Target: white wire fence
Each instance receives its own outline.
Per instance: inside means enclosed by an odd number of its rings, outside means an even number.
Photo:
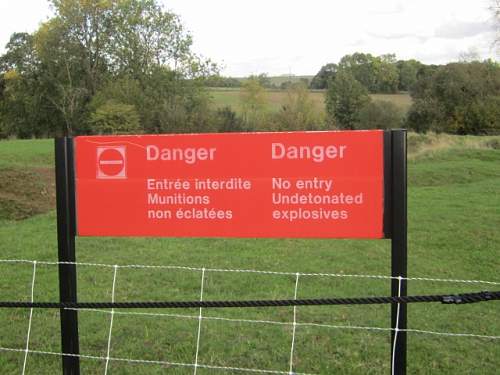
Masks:
[[[100,361],[104,362],[104,375],[108,374],[109,366],[111,362],[150,364],[192,369],[192,374],[197,375],[198,369],[206,369],[220,371],[277,374],[307,374],[296,371],[295,364],[297,356],[296,339],[296,327],[314,327],[324,329],[365,331],[389,333],[395,331],[394,340],[390,345],[394,345],[400,332],[439,336],[469,338],[488,340],[493,344],[498,345],[500,336],[493,334],[489,335],[466,332],[446,332],[409,328],[405,329],[385,327],[354,325],[344,325],[299,321],[297,314],[298,306],[293,306],[292,321],[283,321],[264,319],[244,319],[220,316],[209,316],[204,314],[204,309],[200,307],[197,315],[162,312],[128,311],[97,309],[67,309],[80,311],[84,313],[97,313],[109,315],[109,325],[107,337],[106,356],[64,353],[51,351],[30,349],[30,340],[33,316],[33,308],[30,309],[25,348],[17,348],[5,347],[0,344],[0,352],[24,353],[22,370],[22,374],[26,374],[26,365],[29,354],[37,355],[78,357],[84,359]],[[213,321],[289,327],[291,332],[288,366],[282,370],[253,368],[241,366],[224,366],[201,363],[200,358],[200,349],[203,336],[203,321]],[[114,318],[116,315],[127,316],[183,319],[197,321],[197,326],[195,348],[193,363],[188,363],[173,361],[144,359],[124,358],[111,356]],[[258,274],[267,275],[292,276],[294,281],[293,298],[297,299],[300,281],[304,277],[318,277],[359,279],[398,280],[399,290],[403,281],[418,281],[438,283],[479,285],[491,287],[500,286],[500,281],[464,279],[453,279],[422,277],[409,277],[405,278],[382,275],[332,273],[316,273],[288,272],[245,269],[210,268],[170,265],[108,264],[77,262],[57,262],[20,259],[0,259],[0,264],[32,264],[31,290],[30,301],[34,302],[36,278],[37,272],[40,266],[57,266],[61,264],[69,264],[81,267],[95,267],[113,270],[111,293],[111,302],[115,302],[116,294],[117,277],[119,270],[134,269],[176,270],[181,271],[200,272],[200,279],[199,300],[203,302],[206,285],[207,274],[212,273]]]

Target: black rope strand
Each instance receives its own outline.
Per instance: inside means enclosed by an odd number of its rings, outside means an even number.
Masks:
[[[421,303],[440,302],[446,304],[461,304],[481,302],[495,300],[500,300],[500,291],[489,292],[485,291],[483,292],[469,293],[450,295],[423,295],[419,296],[379,297],[339,298],[305,299],[289,300],[251,300],[229,301],[169,301],[147,302],[78,302],[74,303],[68,302],[0,302],[0,308],[33,308],[56,309],[89,309],[128,308],[132,309],[153,308],[235,308],[268,307],[302,306],[327,305],[356,305],[379,304],[414,303]]]

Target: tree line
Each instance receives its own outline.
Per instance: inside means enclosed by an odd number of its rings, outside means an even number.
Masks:
[[[265,88],[277,88],[265,74],[251,76],[244,80],[221,77],[208,81],[208,84],[227,83],[218,87],[240,87],[242,91],[243,122],[248,129],[275,130],[354,129],[375,129],[406,128],[419,132],[431,131],[458,134],[500,134],[500,63],[490,60],[480,61],[472,55],[471,61],[463,61],[441,65],[427,65],[415,60],[397,60],[394,54],[378,56],[361,53],[343,56],[339,63],[329,63],[323,66],[311,81],[283,82],[280,87],[287,90],[287,101],[277,114],[265,113]],[[413,102],[407,113],[391,101],[373,100],[369,94],[395,94],[403,91],[410,94]],[[326,117],[316,114],[306,89],[325,89]]]
[[[265,88],[278,88],[265,73],[242,80],[219,76],[217,64],[192,52],[192,36],[186,31],[178,16],[165,10],[157,0],[50,0],[55,15],[32,33],[13,33],[0,60],[0,137],[50,137],[58,135],[136,133],[158,133],[236,131],[354,129],[405,127],[418,131],[441,131],[459,134],[500,134],[500,65],[493,61],[477,61],[453,63],[441,66],[423,64],[415,60],[397,60],[394,54],[378,56],[362,53],[347,54],[337,63],[325,64],[311,81],[284,82],[278,87],[286,91],[286,99],[278,112],[272,113],[268,110]],[[232,108],[212,109],[208,86],[239,87],[241,112],[237,114]],[[414,101],[407,115],[391,102],[372,101],[370,93],[395,93],[409,91]],[[309,89],[325,89],[325,114],[317,112],[309,95]]]
[[[459,134],[500,134],[500,63],[491,60],[481,61],[464,61],[442,65],[425,65],[415,60],[403,61],[396,61],[393,55],[385,55],[377,58],[367,54],[356,53],[342,58],[339,64],[328,64],[323,67],[313,80],[312,84],[323,85],[326,90],[326,108],[330,125],[339,128],[352,129],[404,127],[420,132],[432,131]],[[369,93],[394,93],[399,90],[407,90],[411,95],[413,102],[407,114],[403,115],[393,103],[381,101],[375,102],[370,99]]]
[[[327,89],[331,81],[334,80],[337,74],[342,71],[349,71],[354,77],[359,82],[371,93],[395,93],[399,91],[409,91],[416,80],[417,72],[424,64],[415,60],[401,60],[397,61],[395,54],[387,54],[379,56],[357,52],[351,55],[346,55],[337,63],[331,63],[324,65],[311,81],[310,87],[313,89]]]

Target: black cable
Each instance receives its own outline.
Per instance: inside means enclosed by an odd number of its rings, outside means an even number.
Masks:
[[[440,302],[446,304],[463,304],[481,302],[495,300],[500,300],[500,291],[493,292],[481,292],[450,295],[431,295],[388,297],[333,298],[284,300],[257,300],[223,301],[176,301],[142,302],[78,302],[74,303],[68,302],[0,302],[0,308],[41,308],[50,309],[54,308],[61,309],[67,308],[71,309],[128,308],[134,309],[141,308],[233,308],[298,306],[331,305],[355,305],[378,304],[415,303],[419,303]]]

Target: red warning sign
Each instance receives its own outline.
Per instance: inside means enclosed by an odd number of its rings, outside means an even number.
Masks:
[[[383,238],[383,131],[343,131],[339,132],[243,133],[214,134],[76,137],[75,142],[77,213],[77,229],[80,236],[158,236],[181,237],[298,237],[337,238]]]

